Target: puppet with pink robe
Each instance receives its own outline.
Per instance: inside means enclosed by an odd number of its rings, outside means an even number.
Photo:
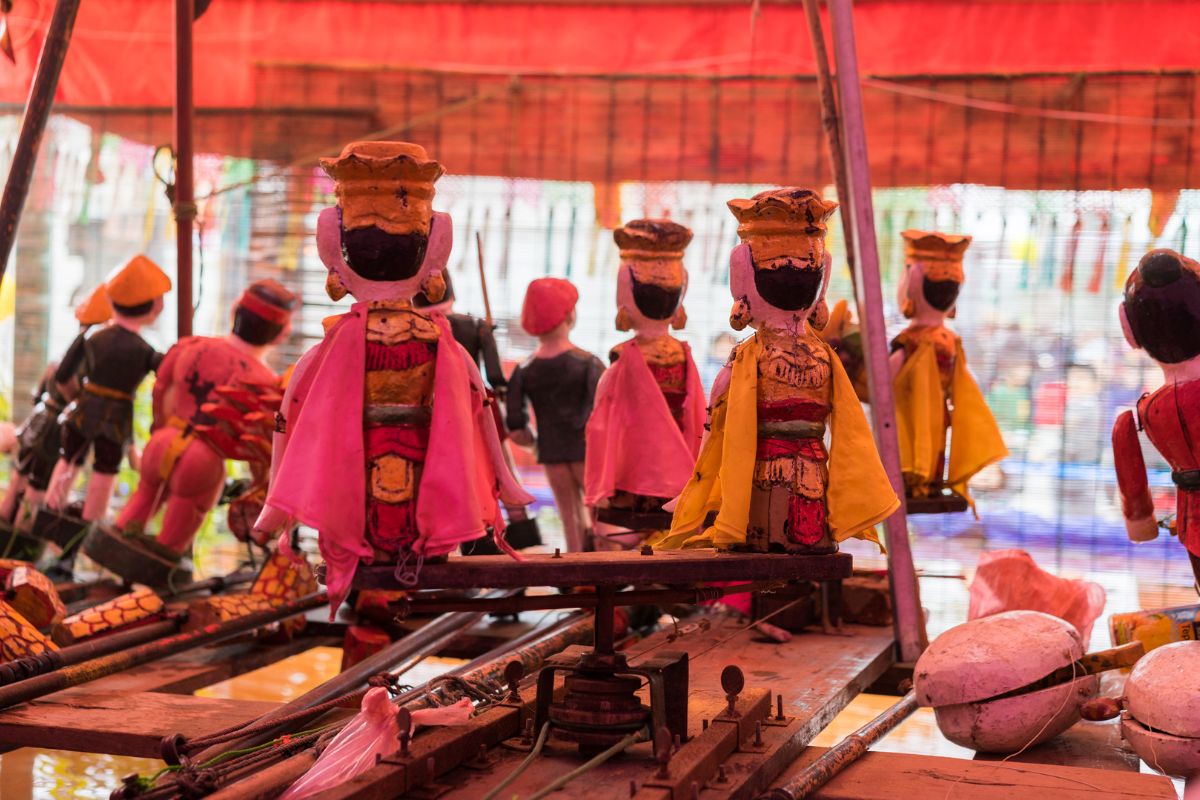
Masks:
[[[588,422],[585,476],[586,501],[595,511],[599,532],[611,542],[632,546],[640,541],[641,535],[613,537],[612,531],[619,529],[644,532],[669,528],[671,516],[662,505],[677,495],[690,478],[702,438],[705,415],[705,396],[689,346],[669,334],[670,327],[681,329],[687,320],[682,303],[688,280],[682,256],[693,235],[690,229],[668,220],[639,219],[613,231],[621,260],[618,276],[618,330],[635,332],[635,337],[611,349],[611,364],[598,385],[593,413]]]
[[[431,210],[435,182],[444,169],[419,146],[400,142],[359,142],[348,145],[337,159],[322,159],[321,166],[334,179],[338,205],[320,212],[317,235],[318,252],[329,273],[325,290],[336,301],[349,294],[357,300],[348,313],[326,321],[326,337],[300,360],[289,382],[277,424],[271,486],[256,528],[260,535],[278,531],[292,519],[318,530],[332,610],[346,597],[359,562],[394,563],[397,586],[415,585],[424,559],[443,557],[462,543],[503,528],[496,491],[505,502],[525,505],[532,502],[503,462],[494,421],[477,367],[455,339],[443,314],[424,315],[413,307],[412,298],[420,292],[436,302],[445,288],[442,276],[453,241],[450,216]]]

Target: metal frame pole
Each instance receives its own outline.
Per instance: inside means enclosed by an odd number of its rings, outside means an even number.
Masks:
[[[10,254],[16,238],[16,232],[28,193],[40,145],[52,106],[81,0],[59,0],[55,7],[38,62],[26,105],[25,113],[0,205],[0,280],[4,276]]]
[[[855,274],[859,316],[866,357],[874,432],[883,463],[898,497],[904,497],[883,306],[863,110],[853,23],[853,0],[828,0],[837,71],[844,166],[850,193],[843,200],[842,224],[853,221],[847,237],[853,237],[857,259]],[[895,630],[902,662],[914,662],[928,644],[918,584],[909,543],[904,505],[885,522],[891,585],[894,603]]]
[[[193,312],[192,251],[194,222],[197,212],[194,199],[193,159],[193,31],[195,0],[175,0],[175,58],[176,92],[174,110],[175,148],[175,195],[173,207],[177,230],[177,336],[181,338],[192,335]]]

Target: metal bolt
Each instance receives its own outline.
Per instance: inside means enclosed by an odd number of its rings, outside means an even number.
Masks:
[[[776,721],[782,721],[785,719],[784,712],[784,701],[781,693],[776,695]]]
[[[659,779],[664,779],[669,777],[669,771],[668,767],[672,754],[672,736],[668,728],[664,727],[660,727],[655,737],[655,757],[659,764],[659,768],[656,773],[655,777]]]
[[[554,551],[553,558],[557,559],[562,558],[561,549],[556,547]]]
[[[522,740],[527,743],[531,743],[533,739],[533,731],[534,723],[532,718],[526,719]]]
[[[755,722],[755,731],[754,746],[759,747],[763,746],[762,729],[762,725],[761,721]]]
[[[719,783],[726,783],[728,780],[726,768],[723,763],[718,765],[718,768],[716,782]]]
[[[653,547],[647,544],[643,544],[640,548],[640,554],[643,556],[653,556]]]
[[[409,755],[409,744],[411,739],[412,725],[411,712],[405,708],[401,708],[397,715],[397,722],[399,729],[400,755],[406,757]]]
[[[510,702],[520,702],[520,682],[524,675],[525,671],[523,663],[517,660],[509,662],[505,667],[504,672],[504,676],[508,686],[508,695],[506,700]]]
[[[720,678],[720,683],[726,694],[727,706],[725,714],[732,719],[739,716],[736,707],[738,696],[744,688],[745,682],[744,673],[735,665],[728,665],[722,671]]]
[[[706,718],[702,720],[702,730],[706,731],[709,727],[709,720]]]

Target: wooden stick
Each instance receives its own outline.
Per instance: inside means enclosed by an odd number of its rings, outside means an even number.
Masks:
[[[482,235],[479,230],[475,230],[475,235],[477,250],[478,269],[480,277],[482,291],[482,295],[485,309],[485,318],[486,322],[489,327],[494,327],[494,323],[491,309],[484,263]]]
[[[998,700],[1029,693],[1068,683],[1085,676],[1112,670],[1132,667],[1145,653],[1144,643],[1140,641],[1133,641],[1117,647],[1086,654],[1079,659],[1055,670],[1046,676],[1016,689],[1006,692],[988,700]]]
[[[15,241],[17,229],[28,193],[40,145],[52,106],[81,0],[58,0],[48,28],[25,109],[25,113],[0,205],[0,280],[4,276],[8,259]]]
[[[175,287],[177,304],[177,335],[180,339],[192,335],[193,309],[192,251],[195,220],[197,213],[194,197],[193,172],[193,46],[194,0],[175,0],[175,93],[174,116],[176,165],[173,210],[176,223],[177,274]]]
[[[829,0],[837,65],[836,82],[840,92],[843,157],[849,192],[844,199],[841,218],[844,225],[853,224],[847,231],[847,239],[854,239],[857,258],[856,275],[858,309],[872,401],[870,405],[875,436],[883,463],[897,496],[903,498],[905,493],[898,443],[887,337],[884,316],[863,110],[855,41],[852,0]],[[895,610],[895,627],[902,661],[914,663],[928,643],[908,534],[903,504],[885,523],[890,578]]]

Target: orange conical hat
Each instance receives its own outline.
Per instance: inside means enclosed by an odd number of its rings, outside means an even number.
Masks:
[[[106,291],[106,285],[102,283],[95,288],[75,309],[75,316],[80,325],[94,325],[104,323],[112,317],[112,306]]]
[[[106,294],[113,304],[126,307],[137,306],[159,298],[168,292],[173,287],[170,278],[157,264],[144,255],[140,254],[130,259],[126,264],[110,273],[105,285]]]

